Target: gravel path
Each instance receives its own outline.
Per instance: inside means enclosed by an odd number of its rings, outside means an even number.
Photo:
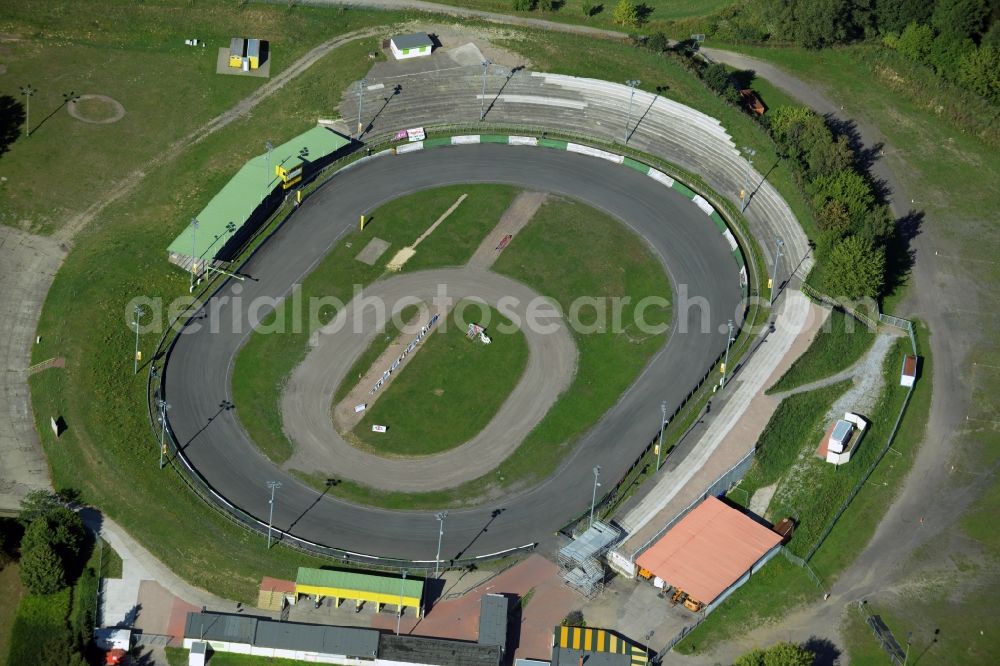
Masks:
[[[377,334],[374,308],[365,308],[358,323],[351,303],[334,322],[341,330],[319,335],[319,343],[293,372],[281,402],[285,430],[296,447],[296,454],[285,464],[286,469],[322,471],[381,490],[405,492],[427,492],[456,486],[490,472],[512,453],[576,376],[577,349],[565,321],[557,317],[545,319],[554,330],[544,332],[522,325],[529,350],[529,360],[523,377],[488,425],[471,440],[447,452],[416,458],[388,458],[363,451],[346,442],[333,426],[329,411],[333,395],[349,368]],[[364,299],[378,298],[389,305],[413,297],[432,304],[441,284],[447,286],[448,296],[454,303],[467,298],[481,299],[495,308],[501,299],[517,298],[517,304],[508,310],[525,322],[529,306],[539,295],[521,283],[493,273],[468,267],[417,272],[380,280],[365,289]],[[434,331],[457,324],[450,319],[440,321]]]
[[[495,227],[486,237],[470,259],[467,265],[471,267],[487,270],[491,267],[499,257],[502,250],[497,249],[507,235],[514,236],[529,223],[548,196],[545,192],[521,192],[515,198],[503,214]]]

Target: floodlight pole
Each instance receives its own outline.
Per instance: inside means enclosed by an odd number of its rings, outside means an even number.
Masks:
[[[772,271],[771,287],[769,293],[769,307],[773,305],[775,290],[776,292],[776,274],[780,258],[783,256],[782,250],[784,243],[780,237],[776,237],[776,248],[773,268]]]
[[[906,653],[905,651],[903,666],[907,666],[908,660],[908,656],[912,639],[913,632],[912,631],[907,634]]]
[[[267,547],[270,549],[272,544],[272,527],[275,490],[281,487],[281,483],[276,481],[268,481],[267,485],[270,489],[271,493],[269,503],[268,537]]]
[[[601,467],[596,465],[593,469],[594,479],[591,508],[590,510],[589,527],[592,527],[594,520],[594,514],[596,502],[596,496],[597,488],[601,485],[598,481]]]
[[[25,133],[25,137],[30,137],[31,133],[30,126],[30,98],[38,91],[29,84],[21,87],[21,94],[25,96],[26,100],[26,110]]]
[[[734,327],[733,320],[729,320],[728,323],[727,344],[725,358],[723,368],[722,388],[725,388],[727,383],[727,378],[729,367],[728,362],[731,343],[734,341],[733,334],[733,329]]]
[[[193,293],[195,287],[196,281],[197,258],[196,255],[196,233],[200,223],[196,218],[193,218],[191,223],[192,239],[192,250],[191,257],[192,261],[191,266],[191,280],[189,289],[189,293]]]
[[[440,557],[443,534],[443,524],[448,514],[447,510],[436,513],[435,517],[439,522],[439,536],[437,550],[437,554],[435,560],[435,578],[437,578],[439,574]]]
[[[397,617],[396,634],[398,636],[400,632],[400,627],[402,612],[402,599],[404,592],[405,581],[407,576],[408,571],[404,569],[402,572],[402,577],[400,591],[399,604],[399,608],[397,613]]]
[[[170,409],[171,407],[165,400],[161,399],[156,402],[160,409],[161,433],[160,446],[160,459],[159,466],[161,470],[165,464],[166,444],[166,411]]]
[[[142,313],[142,306],[137,304],[134,309],[134,318],[133,323],[135,330],[135,342],[134,365],[134,373],[136,376],[138,372],[139,354],[139,318]]]
[[[486,77],[489,66],[493,63],[488,59],[484,59],[481,64],[483,65],[482,83],[481,106],[480,122],[483,122],[485,115]]]
[[[358,96],[358,114],[357,125],[358,139],[360,139],[362,132],[362,120],[361,122],[362,115],[363,93],[364,90],[367,85],[367,79],[363,77],[360,82]]]
[[[657,459],[655,471],[658,471],[660,467],[663,444],[663,438],[665,426],[667,424],[666,411],[666,403],[665,401],[661,403],[661,425],[657,450]]]
[[[642,82],[638,80],[629,80],[625,82],[630,88],[630,93],[624,137],[623,143],[627,145],[629,137],[629,130],[631,110],[634,96],[635,87],[639,85]]]
[[[740,210],[742,214],[744,212],[748,203],[749,193],[749,176],[752,163],[752,159],[755,154],[755,149],[748,147],[744,147],[743,150],[746,156],[746,165],[743,189],[741,193],[741,201]]]

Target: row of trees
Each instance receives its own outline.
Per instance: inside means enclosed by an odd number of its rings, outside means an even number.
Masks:
[[[92,543],[79,515],[67,506],[67,500],[73,498],[45,491],[34,491],[23,500],[17,522],[8,521],[0,527],[0,568],[13,557],[19,557],[20,577],[29,594],[22,603],[28,606],[19,609],[14,621],[8,655],[0,655],[0,660],[8,656],[12,663],[25,663],[25,659],[42,666],[85,666],[89,663],[87,655],[92,645],[92,632],[96,622],[96,603],[98,580],[96,572],[83,566],[89,555]]]
[[[895,220],[887,205],[880,203],[870,180],[856,168],[857,160],[846,135],[835,136],[824,119],[806,107],[780,106],[769,111],[768,128],[781,156],[793,165],[797,180],[809,199],[819,230],[815,243],[815,254],[825,276],[824,289],[835,296],[879,298],[885,283],[886,263],[886,249],[894,236]]]
[[[971,40],[975,44],[986,43],[995,45],[1000,36],[997,21],[1000,16],[1000,3],[988,0],[743,0],[721,12],[712,27],[715,36],[756,41],[773,40],[786,43],[793,42],[808,48],[817,48],[890,34],[898,35],[912,23],[931,25],[939,33],[954,38]]]
[[[65,506],[55,494],[39,491],[32,493],[24,500],[19,518],[24,530],[20,545],[20,574],[22,582],[30,593],[38,595],[52,594],[68,586],[80,572],[81,553],[85,544],[86,530],[78,514]]]
[[[1000,102],[1000,22],[995,23],[986,35],[978,35],[974,31],[981,29],[973,27],[982,23],[964,24],[963,33],[941,29],[943,24],[937,21],[926,23],[914,21],[907,25],[900,34],[890,33],[884,37],[884,42],[908,60],[930,67],[941,77],[958,84],[994,103]],[[978,46],[973,40],[974,35],[982,40]],[[965,32],[971,30],[972,34]]]

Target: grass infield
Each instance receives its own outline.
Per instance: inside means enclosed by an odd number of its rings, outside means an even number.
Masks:
[[[487,331],[493,343],[485,346],[477,339],[468,339],[463,325],[450,316],[444,327],[434,329],[417,354],[352,431],[353,438],[375,453],[386,455],[426,455],[448,450],[471,439],[488,424],[520,379],[528,360],[527,340],[521,330],[501,334],[497,328],[502,324],[509,330],[510,321],[493,308],[489,308],[491,325]],[[377,433],[372,431],[372,424],[388,425],[387,433]]]

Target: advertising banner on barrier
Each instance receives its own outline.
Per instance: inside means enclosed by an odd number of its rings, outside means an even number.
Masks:
[[[700,195],[695,195],[692,200],[700,209],[708,215],[715,211],[710,203]]]

